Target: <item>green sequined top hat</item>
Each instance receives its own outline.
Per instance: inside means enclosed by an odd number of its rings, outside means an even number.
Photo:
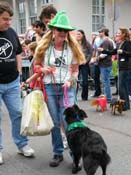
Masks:
[[[70,23],[69,19],[65,11],[61,11],[57,13],[55,17],[54,17],[48,25],[49,29],[50,28],[54,27],[63,29],[68,30],[75,30],[76,28],[71,26]]]

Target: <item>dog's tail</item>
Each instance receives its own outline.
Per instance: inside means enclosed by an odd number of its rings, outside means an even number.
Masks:
[[[91,102],[91,106],[95,106],[98,105],[98,100],[96,99]]]
[[[103,163],[104,161],[106,165],[110,163],[111,162],[111,158],[108,153],[104,150],[103,151],[103,155],[104,153],[103,159]]]

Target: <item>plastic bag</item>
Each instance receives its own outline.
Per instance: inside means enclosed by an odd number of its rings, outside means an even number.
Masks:
[[[46,102],[44,100],[43,94],[41,90],[35,90],[33,91],[25,97],[23,105],[22,117],[21,128],[21,135],[28,136],[35,136],[48,135],[51,131],[54,126],[52,119],[49,114]]]

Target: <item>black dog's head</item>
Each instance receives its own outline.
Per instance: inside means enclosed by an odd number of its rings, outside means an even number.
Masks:
[[[66,124],[70,124],[77,121],[83,120],[85,120],[83,119],[88,117],[84,110],[80,109],[76,104],[71,107],[67,107],[69,108],[65,109],[64,113],[66,122],[68,123]]]

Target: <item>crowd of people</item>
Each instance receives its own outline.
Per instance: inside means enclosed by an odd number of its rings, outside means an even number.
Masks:
[[[81,94],[81,100],[87,101],[89,96],[88,91],[88,78],[91,74],[94,81],[95,88],[93,97],[98,97],[102,94],[105,94],[109,104],[112,99],[112,95],[118,95],[118,97],[126,101],[125,102],[123,108],[125,111],[130,109],[131,85],[131,27],[129,30],[125,28],[119,28],[113,40],[109,35],[109,29],[102,27],[98,32],[98,34],[93,36],[92,42],[86,39],[85,31],[81,29],[77,29],[71,25],[70,21],[66,12],[64,11],[57,12],[57,9],[52,5],[43,8],[43,9],[38,20],[29,27],[23,38],[17,35],[15,31],[10,27],[13,14],[13,10],[7,2],[1,0],[0,5],[0,45],[1,49],[0,64],[0,110],[2,109],[2,100],[3,100],[8,110],[12,126],[12,138],[18,149],[18,152],[26,157],[33,156],[35,152],[28,144],[28,137],[20,135],[21,118],[22,114],[21,91],[21,86],[25,86],[25,83],[29,83],[31,89],[42,87],[36,85],[39,80],[38,69],[42,76],[41,82],[43,83],[46,91],[48,109],[54,123],[54,127],[51,132],[53,157],[49,164],[52,168],[58,166],[63,159],[64,148],[63,135],[66,142],[66,131],[67,127],[63,113],[66,108],[76,103],[77,103],[77,97],[79,77],[81,77],[81,85],[82,89]],[[113,94],[111,91],[111,85],[110,80],[111,72],[113,72],[116,83],[116,92]],[[4,164],[2,152],[3,148],[2,141],[2,132],[0,128],[0,164]],[[67,90],[68,98],[68,103],[65,101],[64,90]],[[21,57],[24,65],[26,60],[27,65],[21,67]],[[34,78],[29,78],[35,74]],[[2,116],[0,111],[0,121]],[[8,49],[7,46],[11,46]]]

